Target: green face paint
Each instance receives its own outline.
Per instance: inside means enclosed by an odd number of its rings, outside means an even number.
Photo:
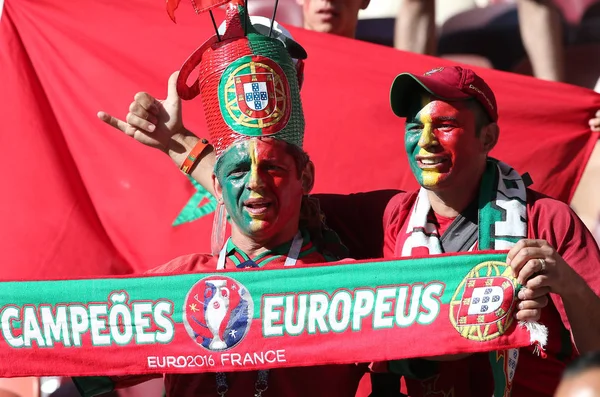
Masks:
[[[286,150],[287,143],[271,138],[262,139],[254,138],[234,144],[220,157],[215,168],[215,174],[222,188],[223,202],[235,226],[243,235],[261,240],[268,239],[289,229],[294,233],[297,229],[303,190],[294,159]]]

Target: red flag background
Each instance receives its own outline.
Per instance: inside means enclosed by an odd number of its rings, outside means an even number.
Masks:
[[[158,97],[165,97],[167,77],[214,31],[208,15],[195,15],[190,4],[184,0],[177,11],[177,24],[172,23],[165,10],[165,2],[152,0],[104,1],[6,0],[0,26],[0,87],[2,95],[0,147],[3,188],[0,209],[0,261],[2,278],[34,278],[79,276],[142,271],[183,253],[208,251],[212,204],[163,154],[147,148],[96,120],[96,111],[103,110],[123,118],[136,91],[145,90]],[[400,52],[389,48],[293,28],[292,33],[309,53],[302,96],[307,120],[306,148],[317,166],[316,192],[346,193],[384,188],[415,188],[403,149],[403,121],[393,116],[387,101],[391,79],[401,71],[421,73],[448,61]],[[600,96],[588,90],[489,70],[478,70],[496,92],[500,110],[501,140],[493,155],[532,175],[537,189],[562,200],[570,200],[596,140],[586,122],[600,105]],[[198,100],[184,104],[186,127],[203,136],[204,120]],[[218,23],[223,19],[223,12],[215,12]]]

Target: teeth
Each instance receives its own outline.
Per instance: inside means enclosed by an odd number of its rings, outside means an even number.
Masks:
[[[437,164],[442,162],[444,160],[441,158],[435,158],[433,159],[421,159],[421,162],[426,165],[432,165]]]
[[[251,208],[262,207],[266,206],[270,203],[266,202],[262,202],[258,203],[259,202],[253,202],[255,203],[250,203],[246,204],[246,206]]]

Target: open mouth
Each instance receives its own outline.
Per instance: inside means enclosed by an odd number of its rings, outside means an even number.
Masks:
[[[422,169],[428,170],[429,169],[436,170],[447,167],[451,161],[447,157],[443,156],[431,156],[425,157],[421,156],[417,156],[416,159],[419,166]]]
[[[260,198],[262,199],[250,199],[245,201],[244,206],[247,212],[248,212],[253,216],[257,216],[262,215],[268,212],[272,205],[272,202],[269,200]]]

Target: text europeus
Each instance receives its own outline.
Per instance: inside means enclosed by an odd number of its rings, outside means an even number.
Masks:
[[[423,325],[431,324],[440,313],[440,299],[446,286],[438,281],[426,285],[420,284],[381,287],[376,289],[359,288],[352,291],[344,289],[338,290],[331,295],[323,292],[317,292],[269,296],[263,296],[262,309],[263,334],[267,337],[289,335],[293,336],[305,333],[311,334],[333,332],[343,332],[350,328],[354,331],[361,331],[365,320],[370,318],[372,330],[396,327],[407,327],[417,323]]]

